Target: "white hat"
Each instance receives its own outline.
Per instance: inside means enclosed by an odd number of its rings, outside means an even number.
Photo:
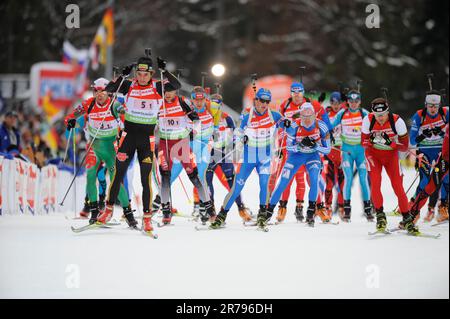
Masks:
[[[100,78],[96,80],[95,80],[92,86],[93,89],[98,90],[104,90],[109,83],[110,82],[106,79],[104,78]]]
[[[436,94],[428,94],[430,95],[426,95],[425,103],[428,104],[440,104],[441,102],[441,96]]]
[[[299,112],[301,116],[305,116],[306,117],[310,116],[315,115],[315,111],[313,105],[310,103],[307,102],[303,104],[300,109],[300,112]]]

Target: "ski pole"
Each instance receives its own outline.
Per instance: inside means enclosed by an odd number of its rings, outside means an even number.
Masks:
[[[413,181],[405,193],[407,195],[411,189],[413,185],[414,185],[416,181],[419,177],[420,176],[420,172],[418,172],[415,177]],[[399,207],[398,203],[396,207],[393,211],[393,212],[397,211],[397,210]]]
[[[63,160],[63,163],[65,163],[67,157],[69,145],[70,145],[70,141],[73,130],[74,129],[70,129],[69,131],[69,135],[67,139],[67,143]]]
[[[77,199],[76,180],[77,173],[76,164],[76,136],[75,131],[73,135],[72,134],[73,144],[73,163],[74,167],[73,168],[75,185],[74,190],[74,217],[76,217],[76,213],[77,209],[76,210]],[[72,129],[75,130],[75,128]]]
[[[189,196],[187,191],[182,180],[180,176],[178,176],[178,178],[181,184],[183,190],[188,200],[188,203],[191,204],[193,203],[190,197]]]
[[[74,178],[71,182],[62,201],[61,200],[60,206],[63,206],[65,200],[75,180],[76,176],[79,172],[79,171],[83,166],[86,159],[94,142],[97,137],[98,133],[104,122],[104,121],[108,115],[106,114],[102,119],[101,123],[98,127],[96,132],[92,140],[88,145],[89,145],[87,150],[78,168],[77,174],[75,174]],[[117,95],[126,77],[124,75],[119,86],[115,93],[113,98],[110,103],[108,107],[108,109],[113,105],[117,97]]]

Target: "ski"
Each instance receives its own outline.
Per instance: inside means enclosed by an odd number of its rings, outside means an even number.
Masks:
[[[85,226],[79,227],[81,228],[76,228],[72,226],[71,225],[71,230],[75,233],[80,233],[88,230],[102,228],[111,228],[111,227],[107,225],[94,223],[95,224],[90,224]]]
[[[414,234],[406,233],[406,235],[414,237],[420,237],[427,238],[438,239],[442,236],[441,235],[440,233],[436,234],[433,234],[420,232],[416,234]]]
[[[158,239],[158,235],[156,234],[152,231],[145,231],[142,229],[143,230],[138,229],[136,230],[140,230],[142,234],[146,236],[154,239]]]
[[[388,230],[383,230],[385,231],[380,231],[368,232],[369,237],[370,236],[383,235],[391,235],[392,233]]]
[[[159,223],[158,221],[157,225],[159,229],[160,228],[171,226],[175,226],[175,224],[169,223],[171,224]]]
[[[438,222],[436,223],[431,225],[431,227],[435,227],[441,225],[448,224],[449,222],[448,220],[444,220],[446,221]]]

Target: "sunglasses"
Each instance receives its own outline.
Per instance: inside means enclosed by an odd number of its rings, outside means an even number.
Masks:
[[[426,107],[430,107],[437,108],[439,107],[439,104],[432,104],[428,103],[427,105],[426,103]]]
[[[259,99],[258,98],[259,102],[266,104],[269,104],[270,102],[270,100]]]
[[[349,99],[348,101],[351,103],[356,103],[362,101],[359,99]]]

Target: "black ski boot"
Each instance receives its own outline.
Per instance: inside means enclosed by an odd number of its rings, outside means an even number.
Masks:
[[[171,224],[172,214],[170,203],[165,203],[161,205],[162,215],[163,213],[162,223],[165,225]]]
[[[314,222],[314,220],[316,208],[316,202],[314,201],[309,201],[309,205],[306,214],[306,222],[310,227],[314,227],[315,220]]]
[[[302,222],[304,221],[303,208],[303,201],[298,201],[297,199],[297,203],[295,211],[295,216],[298,222]]]
[[[414,212],[410,212],[410,213],[403,214],[403,219],[404,227],[410,235],[416,236],[420,234],[420,232],[418,228],[415,224],[415,221],[416,215]]]
[[[269,219],[268,214],[268,212],[265,206],[264,205],[260,205],[260,208],[258,212],[257,219],[257,225],[259,228],[263,228],[267,227],[267,223]],[[272,210],[270,217],[271,216],[272,216],[274,208],[274,206],[271,206]]]
[[[99,211],[101,211],[105,209],[105,195],[103,194],[104,195],[99,195],[99,200],[98,207]]]
[[[123,208],[123,214],[129,227],[132,228],[137,229],[138,222],[135,219],[133,213],[133,209],[132,211],[131,206],[127,206],[129,207]]]
[[[92,202],[94,203],[90,203],[90,211],[91,215],[89,220],[89,224],[93,224],[97,222],[97,218],[99,214],[99,207],[97,202]]]
[[[377,209],[375,209],[376,215],[376,228],[378,232],[384,232],[386,231],[387,223],[386,215],[384,212],[384,210],[382,206],[381,208]]]
[[[222,207],[219,213],[209,227],[211,229],[217,229],[221,228],[225,225],[225,221],[227,216],[227,213]]]
[[[152,203],[152,207],[151,212],[153,216],[157,216],[156,215],[159,211],[161,207],[161,198],[159,194],[155,196],[155,198]]]
[[[374,217],[372,212],[373,208],[372,207],[370,199],[369,201],[364,201],[364,209],[365,217],[366,217],[368,222],[372,222],[374,221]]]
[[[216,216],[214,207],[212,202],[211,200],[207,202],[200,202],[200,209],[199,211],[200,215],[200,219],[203,225],[205,225],[209,220],[213,221],[214,220]]]
[[[342,221],[346,222],[350,222],[351,216],[351,204],[350,200],[344,200],[344,216],[342,217]]]

